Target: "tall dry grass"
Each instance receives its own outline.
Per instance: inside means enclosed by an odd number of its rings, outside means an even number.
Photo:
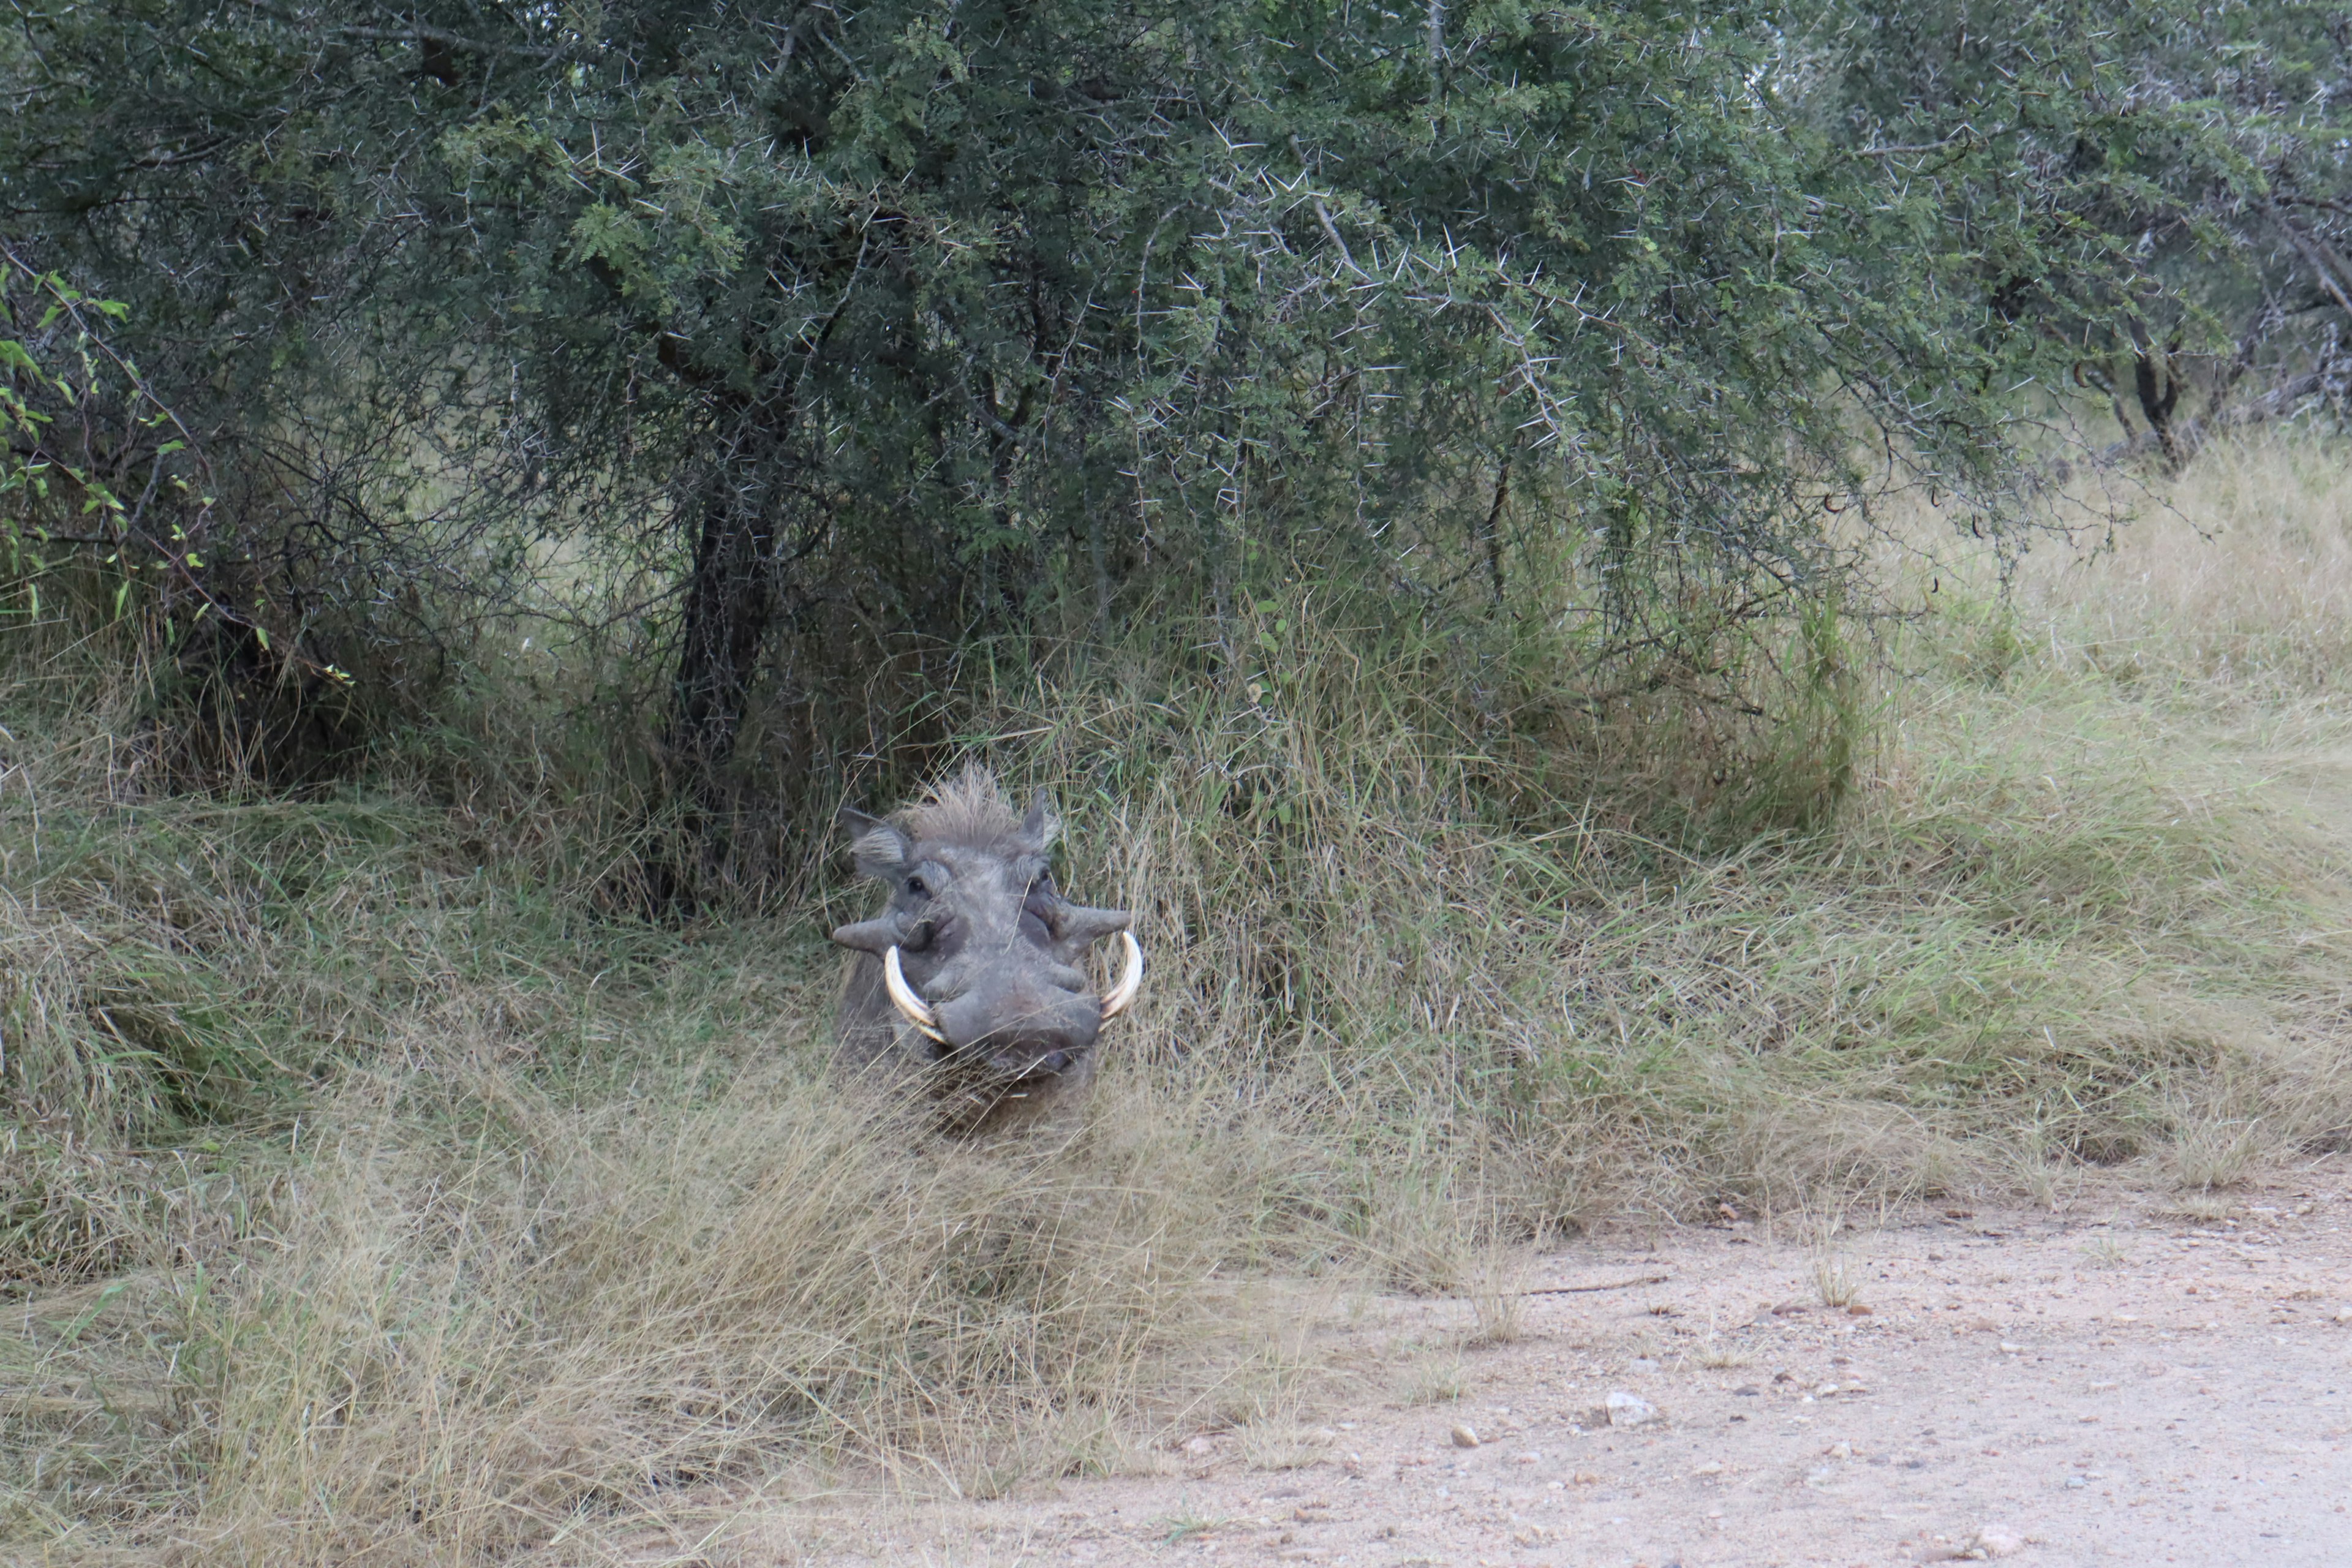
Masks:
[[[442,1058],[354,1078],[325,1111],[331,1142],[308,1163],[272,1235],[278,1255],[213,1300],[152,1303],[184,1314],[175,1354],[210,1357],[213,1384],[190,1457],[201,1490],[178,1532],[203,1561],[509,1561],[535,1547],[563,1559],[625,1554],[709,1534],[763,1481],[860,1459],[924,1488],[986,1494],[1026,1474],[1114,1461],[1150,1390],[1137,1383],[1199,1317],[1200,1286],[1233,1225],[1217,1176],[1182,1128],[1139,1118],[1073,1130],[1069,1145],[908,1150],[914,1129],[782,1073],[750,1071],[693,1106],[552,1104],[509,1071]],[[151,1502],[185,1507],[166,1473]]]
[[[311,800],[157,797],[129,778],[104,687],[18,681],[0,816],[8,1086],[24,1109],[5,1144],[7,1328],[0,1336],[0,1520],[18,1551],[265,1563],[684,1561],[718,1552],[761,1499],[856,1483],[987,1491],[1078,1467],[1142,1464],[1163,1439],[1228,1423],[1268,1453],[1297,1447],[1301,1371],[1282,1314],[1253,1315],[1251,1290],[1302,1277],[1491,1295],[1505,1243],[1619,1215],[1674,1217],[1718,1200],[1832,1212],[1853,1201],[1987,1189],[2052,1198],[2100,1168],[2203,1192],[2281,1154],[2352,1137],[2344,827],[2352,776],[2338,706],[2352,554],[2340,458],[2295,447],[2204,457],[2105,552],[2042,550],[2004,595],[1998,563],[1938,544],[1903,586],[1922,611],[1838,675],[1795,743],[1654,704],[1610,717],[1562,703],[1559,648],[1547,626],[1437,627],[1295,590],[1263,599],[1213,675],[1181,658],[1186,628],[978,664],[959,720],[971,751],[1063,799],[1073,890],[1139,910],[1152,981],[1083,1114],[1011,1140],[940,1143],[831,1079],[822,1058],[834,961],[817,933],[858,904],[837,884],[784,917],[668,930],[610,917],[594,896],[626,842],[561,768],[404,773]],[[1720,805],[1664,820],[1624,803],[1674,778]],[[1740,807],[1839,788],[1834,814]],[[1867,629],[1822,626],[1799,652],[1864,644]],[[1671,735],[1671,764],[1626,767]]]
[[[2042,551],[2024,574],[2020,615],[2057,633],[2056,659],[2063,669],[2077,660],[2126,687],[2152,679],[2200,700],[2299,707],[2339,698],[2352,671],[2352,475],[2338,447],[2290,437],[2214,447],[2183,474],[2137,498],[2135,521],[2113,533],[2085,526],[2077,549]]]

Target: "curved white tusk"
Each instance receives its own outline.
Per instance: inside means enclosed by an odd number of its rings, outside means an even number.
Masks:
[[[1139,944],[1131,931],[1122,931],[1120,935],[1125,948],[1126,958],[1124,970],[1118,983],[1101,1000],[1101,1019],[1107,1023],[1124,1011],[1133,1003],[1139,992],[1143,979],[1144,961]]]
[[[886,989],[898,1010],[929,1037],[941,1044],[949,1043],[939,1026],[935,1013],[907,982],[903,973],[898,946],[893,944],[887,948],[884,960]]]

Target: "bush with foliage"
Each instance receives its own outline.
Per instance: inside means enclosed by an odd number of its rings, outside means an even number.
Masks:
[[[1837,619],[1876,609],[1853,547],[1890,496],[1922,495],[1977,533],[2011,531],[2069,399],[2127,375],[2148,437],[2179,462],[2212,421],[2289,411],[2336,388],[2345,301],[2342,19],[2321,5],[2142,6],[2108,27],[2046,5],[1187,5],[889,0],[858,10],[635,0],[587,12],[456,0],[213,5],[160,0],[136,7],[29,8],[0,59],[18,110],[0,138],[5,220],[78,286],[128,300],[137,351],[220,473],[203,590],[255,626],[284,624],[278,658],[349,666],[373,714],[428,711],[488,621],[549,616],[613,654],[632,770],[707,843],[744,813],[826,795],[905,738],[974,646],[995,634],[1097,634],[1115,616],[1203,611],[1226,655],[1255,585],[1307,579],[1476,629],[1495,617],[1562,631],[1546,681],[1591,710],[1659,690],[1731,714],[1817,702],[1838,661]],[[215,704],[268,754],[324,733]],[[265,662],[256,636],[204,642],[196,660]],[[2213,407],[2191,419],[2179,388],[2202,377]]]

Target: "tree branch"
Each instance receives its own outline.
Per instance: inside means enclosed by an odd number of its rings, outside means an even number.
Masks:
[[[326,36],[357,40],[438,45],[456,51],[485,56],[503,55],[551,61],[564,58],[570,52],[562,48],[493,42],[471,37],[421,23],[408,22],[404,26],[390,27],[349,24],[324,28]],[[251,10],[289,26],[308,30],[317,27],[314,21],[265,0],[246,0]]]

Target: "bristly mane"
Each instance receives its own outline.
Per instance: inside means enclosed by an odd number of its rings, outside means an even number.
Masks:
[[[923,800],[900,813],[906,828],[918,840],[982,848],[996,847],[1012,839],[1026,843],[1021,822],[992,773],[974,763],[956,776],[935,786]]]

